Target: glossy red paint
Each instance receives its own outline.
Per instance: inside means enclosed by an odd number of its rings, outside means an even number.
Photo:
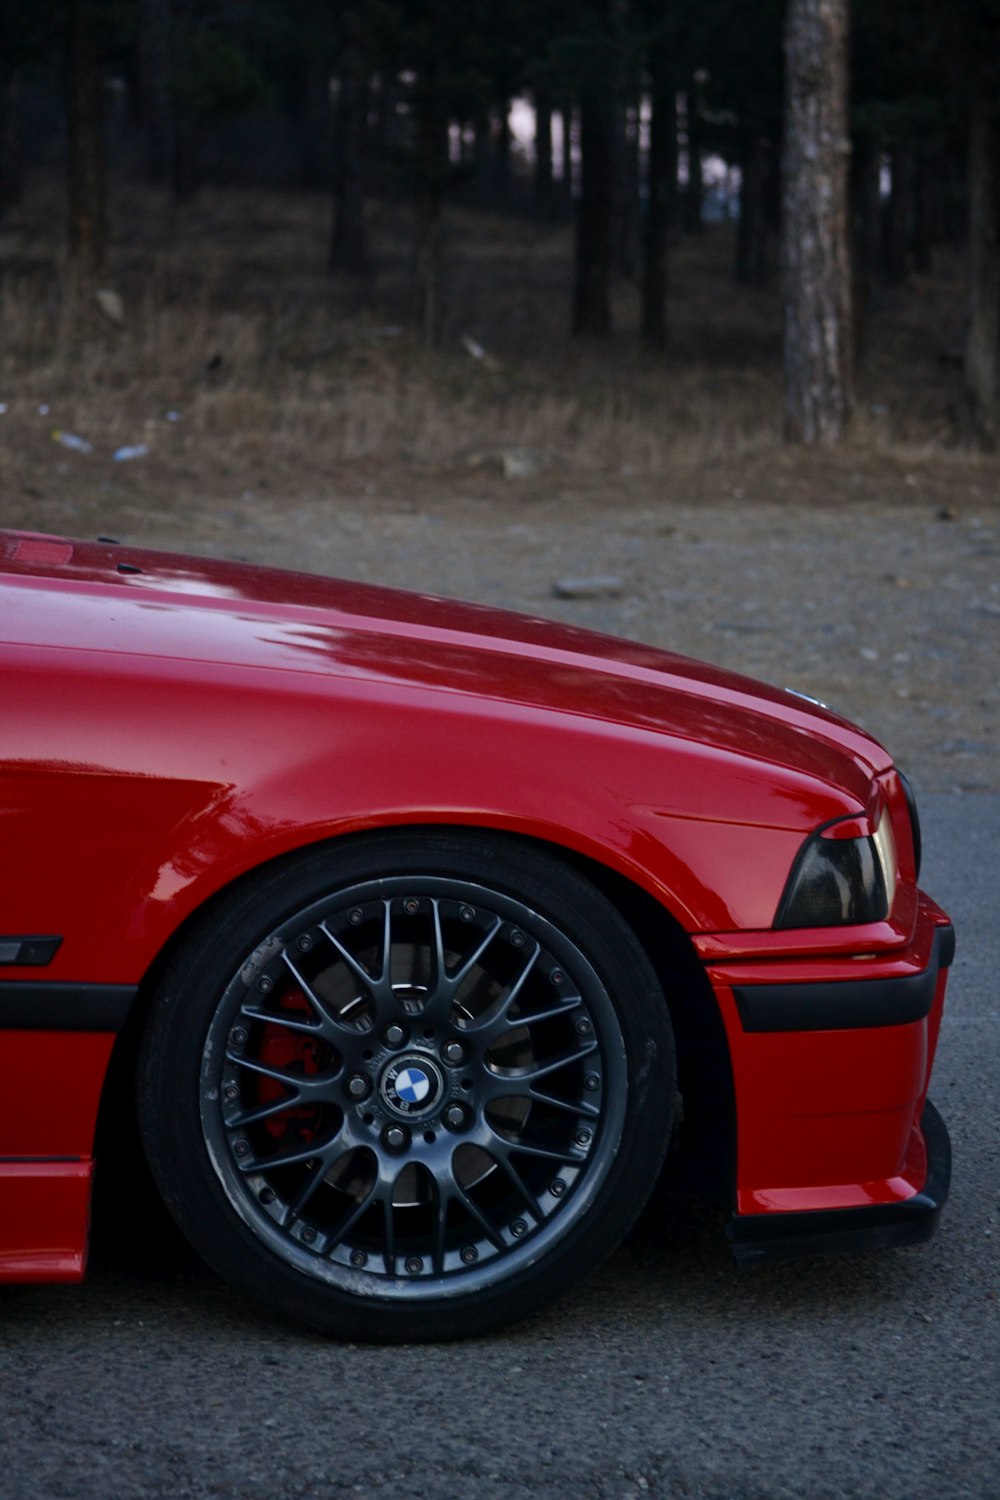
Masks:
[[[284,853],[363,829],[420,825],[499,828],[584,856],[640,887],[686,932],[707,969],[727,1040],[737,1099],[737,1210],[759,1213],[889,1202],[920,1191],[927,1166],[919,1126],[943,999],[944,970],[931,1017],[908,1025],[830,1032],[746,1034],[739,1021],[732,986],[901,976],[922,969],[942,914],[918,896],[906,798],[886,752],[859,729],[793,695],[654,649],[485,608],[268,570],[22,534],[0,535],[0,663],[8,706],[0,741],[0,800],[6,855],[0,877],[0,926],[5,933],[59,933],[64,940],[43,975],[47,982],[138,985],[184,921],[233,880]],[[111,1036],[4,1032],[0,1046],[0,1277],[62,1278],[82,1270],[90,1151]],[[851,838],[875,823],[884,803],[894,823],[901,877],[888,919],[863,927],[776,932],[772,925],[789,872],[807,835],[846,817]],[[56,1155],[78,1159],[64,1171],[9,1160]],[[7,964],[2,981],[37,983],[39,969]],[[36,1061],[44,1056],[46,1088],[38,1089]],[[11,1228],[27,1213],[37,1232]]]

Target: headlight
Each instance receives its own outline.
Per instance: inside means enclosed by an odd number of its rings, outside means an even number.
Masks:
[[[888,809],[884,809],[875,832],[860,831],[869,826],[865,818],[853,817],[839,820],[812,835],[801,851],[792,870],[775,919],[775,928],[819,927],[877,922],[886,918],[891,911],[897,882],[897,861],[895,841]]]

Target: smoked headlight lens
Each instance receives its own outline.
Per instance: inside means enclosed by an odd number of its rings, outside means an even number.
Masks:
[[[883,920],[890,912],[896,884],[896,856],[890,821],[887,812],[874,835],[846,838],[831,837],[829,829],[814,834],[805,845],[792,871],[775,919],[776,928],[796,928],[868,923]]]

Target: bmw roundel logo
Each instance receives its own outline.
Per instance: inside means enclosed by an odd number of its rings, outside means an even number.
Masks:
[[[425,1101],[431,1090],[431,1081],[422,1069],[412,1066],[403,1069],[396,1077],[394,1081],[396,1093],[399,1099],[412,1105],[419,1105]]]
[[[443,1087],[443,1078],[435,1064],[423,1056],[409,1056],[394,1061],[386,1070],[382,1078],[381,1091],[384,1102],[396,1113],[402,1115],[420,1115],[434,1109],[439,1100]]]

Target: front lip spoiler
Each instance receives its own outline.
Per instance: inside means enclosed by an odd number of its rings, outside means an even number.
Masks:
[[[921,1116],[921,1127],[927,1149],[928,1173],[923,1190],[911,1197],[897,1202],[842,1209],[745,1215],[732,1215],[725,1229],[739,1266],[834,1253],[848,1253],[923,1243],[931,1238],[949,1191],[951,1172],[951,1147],[947,1129],[935,1107],[927,1100]]]

